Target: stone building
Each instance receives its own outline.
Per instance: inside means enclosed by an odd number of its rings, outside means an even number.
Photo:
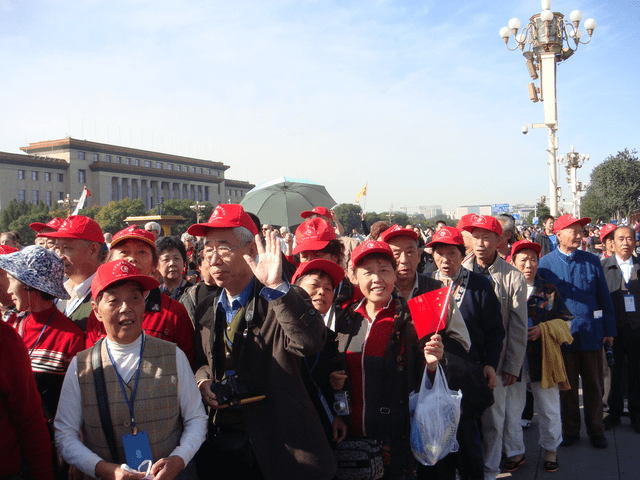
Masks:
[[[21,202],[37,203],[41,200],[49,206],[54,206],[68,195],[78,199],[85,185],[92,193],[85,206],[104,205],[110,201],[127,198],[143,200],[147,209],[151,209],[157,204],[169,199],[183,199],[208,201],[215,205],[219,203],[238,202],[255,186],[247,182],[225,178],[225,172],[230,166],[218,162],[81,140],[68,137],[63,139],[37,142],[21,148],[27,155],[0,152],[0,209],[4,208],[11,200],[16,199]]]

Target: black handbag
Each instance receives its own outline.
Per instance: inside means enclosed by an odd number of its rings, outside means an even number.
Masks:
[[[381,444],[378,440],[366,438],[353,438],[351,439],[346,439],[339,443],[334,451],[338,466],[336,478],[340,480],[376,480],[381,479],[384,475],[384,464],[382,454]]]

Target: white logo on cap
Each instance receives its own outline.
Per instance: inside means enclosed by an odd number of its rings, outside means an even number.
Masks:
[[[450,231],[443,229],[441,229],[436,235],[436,236],[438,239],[443,238],[450,238],[452,235]]]
[[[474,221],[475,223],[483,225],[488,223],[488,221],[486,217],[484,216],[478,216],[474,218]]]

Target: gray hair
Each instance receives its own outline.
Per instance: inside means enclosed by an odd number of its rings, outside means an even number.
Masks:
[[[180,238],[182,242],[184,242],[188,240],[194,241],[195,243],[196,238],[192,235],[191,235],[186,232],[182,234]]]
[[[516,241],[516,231],[514,219],[509,215],[502,215],[502,214],[495,217],[500,221],[502,225],[503,232],[511,231],[512,233],[511,237],[512,241]]]
[[[243,244],[247,244],[255,241],[255,238],[251,231],[245,227],[233,227],[233,232],[238,240]]]
[[[146,229],[149,228],[154,231],[161,232],[161,227],[159,223],[152,221],[147,223],[146,223],[144,228]]]

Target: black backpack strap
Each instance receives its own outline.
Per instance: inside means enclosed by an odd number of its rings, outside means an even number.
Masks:
[[[112,462],[117,462],[116,450],[113,427],[110,413],[108,397],[104,373],[101,356],[101,346],[104,339],[100,339],[92,348],[91,355],[91,359],[96,395],[98,403],[98,407],[102,429],[104,433],[112,458]]]

